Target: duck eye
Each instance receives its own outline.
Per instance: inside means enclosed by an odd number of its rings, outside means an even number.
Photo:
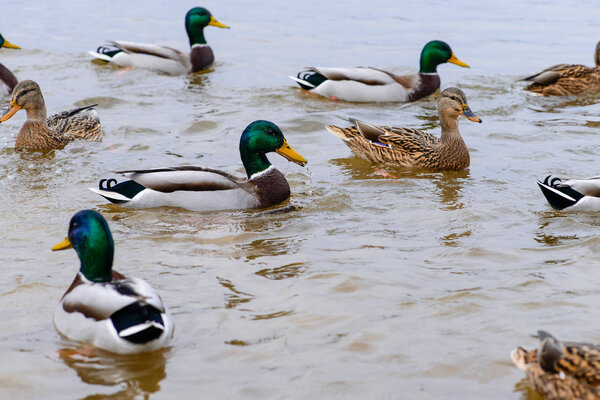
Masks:
[[[451,98],[451,99],[455,101],[458,99],[453,95],[449,97]]]

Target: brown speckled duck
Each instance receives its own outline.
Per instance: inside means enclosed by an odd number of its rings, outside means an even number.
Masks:
[[[524,88],[526,90],[546,96],[564,96],[581,94],[592,91],[600,91],[600,42],[598,42],[595,49],[594,59],[596,67],[589,67],[578,64],[561,64],[555,65],[522,80],[535,82]]]
[[[511,354],[513,362],[520,368],[525,371],[531,385],[548,400],[595,400],[600,399],[600,347],[592,344],[568,342],[562,343],[545,331],[538,331],[537,337],[541,340],[539,349],[528,351],[521,347],[517,347]]]
[[[468,106],[466,96],[463,91],[457,88],[448,88],[442,92],[437,105],[442,131],[440,138],[420,130],[408,128],[401,128],[375,125],[355,120],[355,125],[347,128],[342,128],[332,125],[326,126],[330,132],[344,141],[356,155],[367,160],[374,162],[416,169],[449,170],[459,170],[467,168],[470,163],[470,159],[467,147],[458,129],[458,116],[461,115],[474,122],[483,122],[480,118],[475,115]]]
[[[40,88],[36,82],[29,80],[18,82],[12,93],[9,110],[0,117],[0,122],[4,122],[9,119],[20,109],[24,109],[27,113],[27,119],[20,130],[16,140],[15,147],[36,150],[44,150],[62,148],[71,141],[78,139],[84,139],[90,141],[102,141],[102,132],[99,119],[93,105],[62,112],[47,118],[46,107]]]
[[[13,89],[17,83],[17,79],[13,73],[6,67],[0,63],[0,82],[6,86],[8,93],[11,93]],[[0,34],[0,47],[15,49],[20,49],[20,47],[9,42]]]

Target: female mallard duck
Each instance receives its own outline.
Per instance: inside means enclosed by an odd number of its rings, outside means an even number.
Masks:
[[[331,125],[326,127],[330,132],[344,141],[356,155],[369,161],[391,165],[417,169],[450,170],[460,170],[468,167],[470,163],[468,150],[458,128],[458,116],[461,115],[472,121],[482,123],[481,119],[474,114],[468,106],[466,96],[463,91],[457,88],[448,88],[442,92],[437,104],[438,112],[441,123],[441,138],[416,129],[380,126],[354,120],[355,126],[344,128]]]
[[[538,180],[537,183],[550,205],[555,209],[559,210],[580,211],[600,211],[600,177],[594,177],[583,179],[572,179],[564,182],[559,178],[548,175],[543,182]]]
[[[215,19],[207,9],[200,7],[196,7],[188,11],[185,18],[185,25],[191,48],[189,54],[169,47],[157,45],[123,41],[113,41],[109,43],[118,49],[108,49],[102,46],[95,52],[89,53],[96,58],[123,66],[141,67],[156,70],[174,75],[192,73],[208,68],[214,61],[214,56],[211,48],[206,42],[203,31],[206,26],[215,26],[221,28],[230,28]]]
[[[342,100],[360,102],[406,102],[418,100],[435,92],[440,86],[440,79],[436,69],[438,65],[448,62],[464,67],[469,68],[467,64],[458,59],[453,53],[449,45],[442,41],[435,40],[426,44],[421,52],[420,63],[420,69],[417,74],[397,75],[387,71],[369,67],[341,68],[330,68],[312,67],[305,71],[299,73],[297,77],[289,77],[298,83],[302,88],[326,97]]]
[[[517,347],[511,354],[513,362],[521,369],[525,371],[531,385],[548,400],[585,400],[600,399],[600,347],[591,344],[568,342],[562,343],[545,331],[539,331],[537,336],[541,341],[539,350],[528,351],[521,347]]]
[[[15,147],[36,150],[44,150],[62,148],[71,141],[78,139],[84,139],[90,141],[101,141],[102,133],[99,119],[93,105],[65,111],[47,118],[46,107],[40,88],[36,82],[30,80],[26,80],[18,83],[14,89],[11,97],[9,110],[0,117],[0,122],[4,122],[9,119],[20,109],[25,109],[27,113],[27,119],[20,130],[16,140]]]
[[[596,67],[592,68],[584,65],[574,64],[561,64],[555,65],[522,80],[535,82],[524,88],[525,90],[546,96],[559,96],[578,95],[590,91],[600,91],[600,41],[596,45],[594,58]]]
[[[131,208],[144,208],[164,206],[180,207],[193,211],[203,211],[260,208],[268,207],[281,203],[290,197],[290,187],[284,175],[271,165],[266,156],[268,152],[276,152],[289,160],[303,166],[307,161],[289,146],[280,129],[273,122],[259,120],[250,124],[244,131],[240,139],[239,149],[242,161],[247,174],[247,179],[238,178],[219,170],[198,166],[187,166],[160,168],[145,170],[119,171],[130,180],[111,186],[111,181],[117,183],[114,179],[100,181],[99,188],[89,188],[114,203]]]
[[[63,296],[54,313],[54,324],[59,333],[70,339],[83,342],[88,342],[99,348],[116,353],[137,353],[155,350],[165,346],[171,339],[173,331],[173,323],[159,296],[149,284],[138,278],[127,278],[112,268],[114,248],[112,236],[106,220],[98,212],[91,210],[83,210],[74,215],[71,219],[67,238],[53,247],[53,251],[74,247],[81,262],[79,272]]]
[[[10,70],[0,63],[0,80],[2,84],[6,86],[9,94],[13,89],[17,83],[17,79],[14,75]],[[4,47],[14,49],[20,49],[20,47],[11,43],[4,39],[4,38],[0,33],[0,48]]]

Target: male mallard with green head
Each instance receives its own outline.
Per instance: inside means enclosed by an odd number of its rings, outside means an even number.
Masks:
[[[561,64],[555,65],[535,74],[523,79],[525,81],[533,81],[533,83],[524,88],[525,90],[546,96],[562,96],[577,95],[589,92],[600,91],[600,41],[596,46],[594,55],[595,67],[588,67],[584,65],[576,64]]]
[[[130,208],[146,208],[164,206],[179,207],[194,211],[212,211],[217,210],[262,208],[276,205],[288,199],[290,195],[290,187],[284,175],[271,165],[265,154],[271,152],[276,152],[285,158],[302,166],[306,164],[307,160],[294,151],[287,143],[281,131],[273,122],[258,120],[247,126],[240,138],[239,151],[248,178],[238,178],[220,170],[199,166],[186,166],[124,171],[119,172],[130,179],[113,186],[114,179],[102,179],[99,184],[99,188],[89,188],[94,192],[99,194],[114,203]]]
[[[422,50],[420,60],[420,68],[418,74],[396,75],[390,72],[370,67],[338,68],[311,67],[306,71],[300,72],[297,77],[289,77],[298,83],[305,90],[330,98],[348,101],[361,102],[405,102],[414,101],[430,95],[440,87],[440,80],[437,70],[438,65],[448,62],[464,67],[469,68],[467,64],[457,58],[448,44],[442,41],[434,40],[426,44]]]
[[[107,223],[100,213],[92,210],[84,210],[75,214],[71,219],[67,238],[53,247],[53,251],[74,248],[80,260],[79,272],[61,299],[54,313],[54,325],[60,334],[72,340],[90,343],[99,348],[116,353],[128,354],[151,351],[166,346],[173,334],[173,325],[170,315],[155,290],[146,282],[138,278],[127,278],[112,268],[114,251],[113,239]]]
[[[571,342],[561,342],[548,333],[540,330],[536,335],[541,340],[539,349],[527,351],[521,346],[512,351],[511,356],[513,361],[520,369],[524,370],[531,385],[548,400],[600,400],[600,347],[592,344]]]
[[[93,105],[74,109],[47,117],[46,107],[39,84],[31,80],[25,80],[18,83],[13,90],[8,111],[0,117],[0,122],[4,122],[11,118],[18,110],[24,109],[27,113],[27,119],[20,130],[14,147],[35,150],[45,150],[61,148],[73,140],[80,139],[91,141],[101,141],[102,133],[99,119]]]
[[[207,44],[204,34],[204,27],[213,26],[221,28],[230,28],[216,20],[206,8],[196,7],[188,11],[185,18],[185,25],[191,48],[189,54],[166,46],[124,41],[113,41],[109,43],[118,49],[110,49],[100,46],[96,52],[89,52],[93,57],[125,67],[131,66],[152,69],[174,75],[192,73],[206,69],[214,63],[214,55],[211,47]]]
[[[8,93],[11,93],[13,89],[17,83],[17,79],[14,75],[10,70],[0,63],[0,82],[6,86]],[[0,48],[20,49],[20,47],[9,42],[0,34]]]
[[[470,163],[469,152],[458,128],[458,116],[461,115],[472,121],[482,123],[481,119],[472,112],[468,105],[466,96],[463,91],[457,88],[447,88],[441,94],[437,105],[441,126],[441,138],[417,129],[381,126],[354,120],[355,125],[345,128],[330,125],[326,127],[330,132],[344,141],[356,155],[369,161],[408,168],[417,169],[448,170],[459,170],[467,168]]]

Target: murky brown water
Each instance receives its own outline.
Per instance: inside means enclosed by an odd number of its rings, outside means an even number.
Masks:
[[[598,174],[599,98],[547,99],[524,95],[516,78],[559,62],[592,63],[598,23],[595,3],[583,1],[572,7],[556,1],[526,5],[511,1],[495,6],[460,1],[449,13],[447,2],[372,2],[321,3],[182,2],[158,4],[98,1],[93,6],[59,0],[49,3],[8,0],[2,3],[2,35],[24,48],[20,51],[0,50],[1,61],[21,78],[39,81],[50,112],[96,102],[105,131],[104,143],[75,143],[46,155],[14,152],[14,138],[26,116],[22,112],[0,127],[0,191],[3,267],[0,271],[0,397],[25,399],[174,398],[374,398],[531,398],[522,372],[512,365],[508,354],[516,344],[535,345],[530,335],[540,327],[565,338],[600,342],[596,305],[600,301],[598,265],[600,215],[555,213],[546,204],[534,181],[550,173],[577,177]],[[355,156],[323,127],[347,117],[427,129],[439,135],[434,97],[414,104],[365,105],[322,100],[300,92],[287,77],[307,65],[408,65],[416,68],[421,45],[433,38],[445,39],[472,70],[445,65],[440,68],[443,86],[457,85],[467,93],[472,110],[485,120],[481,125],[462,120],[460,127],[471,152],[471,169],[458,173],[415,173],[372,165]],[[50,253],[50,247],[65,236],[70,215],[83,208],[96,208],[107,217],[116,241],[115,268],[124,273],[144,278],[156,286],[172,312],[176,329],[172,347],[161,353],[130,358],[89,351],[88,356],[73,352],[74,345],[59,338],[52,325],[51,313],[79,266],[74,252]],[[308,159],[311,174],[273,154],[270,160],[289,175],[295,211],[267,215],[254,212],[193,213],[175,209],[130,211],[111,206],[85,188],[118,169],[198,163],[243,173],[237,150],[240,133],[249,122],[260,117],[280,124],[290,144]],[[206,34],[218,60],[212,72],[191,77],[169,77],[141,70],[127,72],[93,63],[85,53],[107,39],[142,40],[186,48],[183,15],[191,6],[204,5],[232,30],[207,29]]]

